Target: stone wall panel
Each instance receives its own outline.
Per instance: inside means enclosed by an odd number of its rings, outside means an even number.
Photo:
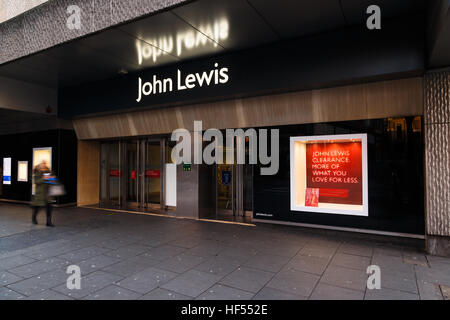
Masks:
[[[425,147],[426,211],[426,216],[427,234],[438,236],[450,236],[450,98],[450,72],[438,72],[425,75],[424,88]]]
[[[0,37],[2,45],[0,47],[0,64],[8,62],[52,47],[68,41],[73,40],[104,29],[157,12],[188,1],[189,0],[126,0],[53,0],[45,3],[5,22],[0,24]],[[66,9],[71,5],[77,5],[81,10],[81,29],[67,29],[66,23],[69,16]]]

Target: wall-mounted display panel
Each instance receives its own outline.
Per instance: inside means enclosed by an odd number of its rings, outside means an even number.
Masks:
[[[11,158],[3,158],[3,184],[7,185],[11,185]]]
[[[28,182],[28,161],[18,161],[18,172],[17,181],[20,182]]]
[[[368,216],[368,184],[367,161],[367,134],[353,134],[349,135],[311,136],[290,137],[290,149],[291,183],[290,187],[291,199],[291,210],[295,211],[363,216]]]
[[[52,147],[47,147],[43,148],[33,148],[32,168],[35,169],[37,165],[42,163],[45,162],[45,163],[51,172],[52,168]],[[33,196],[35,193],[35,185],[33,180],[32,192]]]

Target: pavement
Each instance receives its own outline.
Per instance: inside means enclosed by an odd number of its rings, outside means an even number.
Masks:
[[[212,299],[229,300],[242,299],[269,300],[282,299],[305,300],[343,299],[434,300],[448,298],[450,285],[450,259],[426,255],[422,249],[423,241],[410,241],[340,232],[328,232],[298,227],[262,224],[251,226],[115,212],[86,208],[57,208],[54,213],[55,228],[45,228],[45,212],[40,213],[38,226],[31,225],[31,209],[22,205],[0,204],[0,299],[64,300],[73,299],[105,300],[116,299]],[[82,274],[80,289],[67,289],[67,270],[69,265],[79,266]],[[368,265],[378,265],[381,271],[381,289],[367,289]]]

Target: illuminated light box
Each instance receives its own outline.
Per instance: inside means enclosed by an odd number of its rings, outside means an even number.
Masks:
[[[368,216],[368,185],[367,162],[367,134],[353,134],[351,135],[290,137],[290,175],[291,211],[297,211],[336,214],[364,216]]]
[[[3,158],[3,184],[7,185],[11,185],[11,158]]]
[[[49,169],[52,170],[52,147],[46,147],[44,148],[33,148],[33,152],[32,165],[33,172],[37,165],[43,162],[45,162]],[[36,194],[35,193],[35,191],[34,174],[33,173],[32,182],[32,195]]]
[[[18,174],[17,181],[20,182],[28,182],[28,161],[18,161]]]

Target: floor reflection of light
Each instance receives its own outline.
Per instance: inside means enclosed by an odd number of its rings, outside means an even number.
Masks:
[[[154,64],[163,56],[170,54],[180,57],[184,52],[193,50],[202,47],[217,47],[220,42],[229,38],[229,24],[227,19],[223,18],[217,20],[213,23],[204,24],[199,26],[198,31],[192,28],[187,29],[186,31],[180,32],[173,36],[173,35],[162,36],[153,38],[139,37],[141,40],[136,40],[136,46],[138,58],[138,64],[141,65],[146,61],[151,60]]]

